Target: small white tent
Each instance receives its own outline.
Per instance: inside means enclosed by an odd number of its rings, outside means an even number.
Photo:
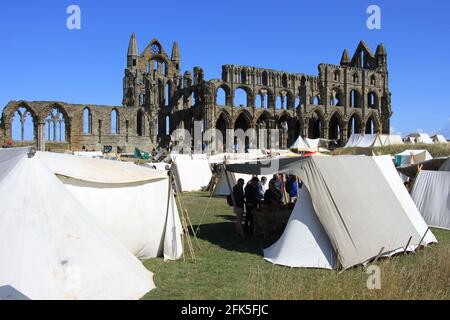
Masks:
[[[426,150],[409,150],[409,149],[397,154],[396,153],[395,160],[396,164],[400,166],[408,166],[408,165],[424,161],[433,159],[433,158],[430,153]]]
[[[352,134],[349,139],[345,147],[352,147],[369,148],[385,146],[394,145],[400,145],[404,144],[404,143],[400,136],[396,135],[392,135],[370,134]]]
[[[441,135],[435,135],[431,137],[434,143],[439,144],[446,144],[448,143],[445,137]]]
[[[301,136],[299,136],[297,140],[295,142],[290,148],[292,150],[309,150],[310,148],[305,142]]]
[[[207,159],[188,159],[180,157],[177,157],[174,162],[172,168],[175,177],[177,181],[177,186],[181,189],[177,191],[185,192],[199,191],[208,186],[212,178],[212,173],[211,168]]]
[[[63,184],[38,156],[30,157],[28,148],[0,150],[0,200],[1,204],[0,217],[0,286],[10,286],[31,299],[138,299],[153,288],[152,274],[118,240],[103,229],[95,218]]]
[[[424,133],[411,133],[406,137],[409,142],[414,143],[427,144],[431,144],[435,143],[433,141],[428,134]]]
[[[416,179],[414,185],[411,195],[417,207],[423,216],[425,221],[429,226],[446,229],[450,230],[450,171],[430,171],[422,170]]]

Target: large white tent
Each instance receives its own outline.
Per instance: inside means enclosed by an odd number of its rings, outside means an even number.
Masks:
[[[174,162],[172,169],[174,173],[179,191],[184,192],[199,191],[208,186],[212,178],[212,171],[209,162],[206,157],[204,158],[191,159],[182,157],[177,157]]]
[[[130,251],[114,236],[103,227],[96,218],[68,189],[55,175],[42,158],[37,155],[33,157],[28,148],[0,150],[0,198],[1,202],[0,219],[0,286],[10,286],[31,299],[138,299],[154,287],[152,275]]]
[[[425,221],[429,226],[446,229],[450,230],[450,171],[432,171],[422,170],[416,178],[411,195],[417,207],[423,216]]]
[[[105,229],[109,231],[129,249],[135,256],[144,259],[162,256],[166,259],[175,260],[181,257],[182,252],[181,237],[181,225],[176,205],[174,205],[172,191],[170,187],[167,172],[144,168],[131,163],[85,158],[80,158],[64,154],[37,152],[36,156],[52,170],[81,204],[98,220]]]
[[[349,156],[337,156],[335,157],[312,157],[285,165],[281,165],[278,171],[297,175],[311,196],[310,205],[300,203],[309,201],[307,196],[298,198],[299,203],[294,211],[282,236],[277,243],[265,250],[265,257],[275,263],[291,266],[334,268],[333,258],[330,252],[335,252],[336,260],[344,269],[366,262],[379,255],[388,255],[401,250],[414,250],[420,245],[436,242],[436,238],[430,231],[402,183],[389,156],[375,157]],[[252,164],[226,166],[231,171],[245,173],[255,173],[255,169],[249,168]],[[317,220],[311,218],[311,209],[313,207]],[[317,227],[318,220],[323,228]],[[307,228],[310,232],[304,232]]]

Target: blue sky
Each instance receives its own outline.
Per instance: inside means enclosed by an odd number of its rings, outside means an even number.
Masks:
[[[182,61],[181,65],[183,72],[197,66],[204,68],[206,78],[220,78],[221,64],[240,64],[313,74],[317,74],[317,65],[322,62],[338,64],[344,47],[352,54],[361,39],[375,51],[377,44],[383,42],[387,48],[394,115],[391,122],[394,129],[404,134],[419,129],[431,133],[447,126],[446,134],[450,139],[449,64],[450,4],[445,0],[412,2],[403,0],[389,1],[340,0],[332,1],[269,0],[249,1],[172,1],[170,6],[167,2],[148,0],[137,1],[75,0],[42,1],[0,0],[0,40],[2,44],[0,52],[0,106],[5,106],[9,100],[59,100],[64,102],[120,105],[122,97],[122,79],[130,33],[135,31],[140,51],[153,38],[158,38],[169,53],[174,40],[179,42]],[[382,30],[370,30],[366,27],[367,7],[372,4],[380,5],[382,12]],[[67,7],[73,3],[81,7],[81,30],[66,29]]]

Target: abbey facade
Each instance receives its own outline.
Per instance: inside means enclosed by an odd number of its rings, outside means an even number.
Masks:
[[[201,122],[202,132],[214,127],[223,134],[222,144],[233,139],[232,129],[270,129],[279,131],[278,142],[268,138],[265,147],[283,149],[289,147],[299,135],[313,139],[320,138],[343,145],[352,133],[390,133],[391,101],[388,83],[387,54],[384,45],[380,44],[374,53],[361,41],[352,57],[344,51],[339,65],[319,64],[317,76],[248,66],[232,65],[223,65],[221,79],[204,80],[203,68],[195,67],[192,72],[181,72],[181,59],[178,44],[174,42],[170,57],[157,39],[152,40],[140,54],[134,33],[129,44],[126,67],[123,82],[123,100],[121,106],[82,105],[53,101],[12,101],[3,109],[0,136],[3,145],[24,146],[35,146],[40,150],[62,151],[67,150],[79,151],[83,149],[101,151],[106,147],[115,152],[132,152],[135,147],[145,150],[150,150],[159,145],[165,146],[176,129],[194,130],[194,122]],[[208,141],[217,143],[214,136],[210,136]]]

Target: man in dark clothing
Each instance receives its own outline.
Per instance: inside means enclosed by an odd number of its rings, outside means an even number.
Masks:
[[[233,194],[234,208],[234,212],[236,215],[236,232],[241,236],[243,236],[242,221],[243,214],[244,210],[244,190],[243,188],[245,183],[243,179],[239,179],[234,187],[232,192]]]
[[[280,208],[281,198],[281,194],[276,186],[275,181],[271,180],[269,183],[269,188],[266,192],[264,196],[264,204],[269,206],[275,211],[279,209]]]
[[[257,177],[253,177],[250,182],[245,188],[246,210],[246,217],[244,223],[244,231],[247,233],[253,234],[253,215],[252,211],[256,209],[258,204],[258,200],[259,190],[258,188],[259,180]]]

